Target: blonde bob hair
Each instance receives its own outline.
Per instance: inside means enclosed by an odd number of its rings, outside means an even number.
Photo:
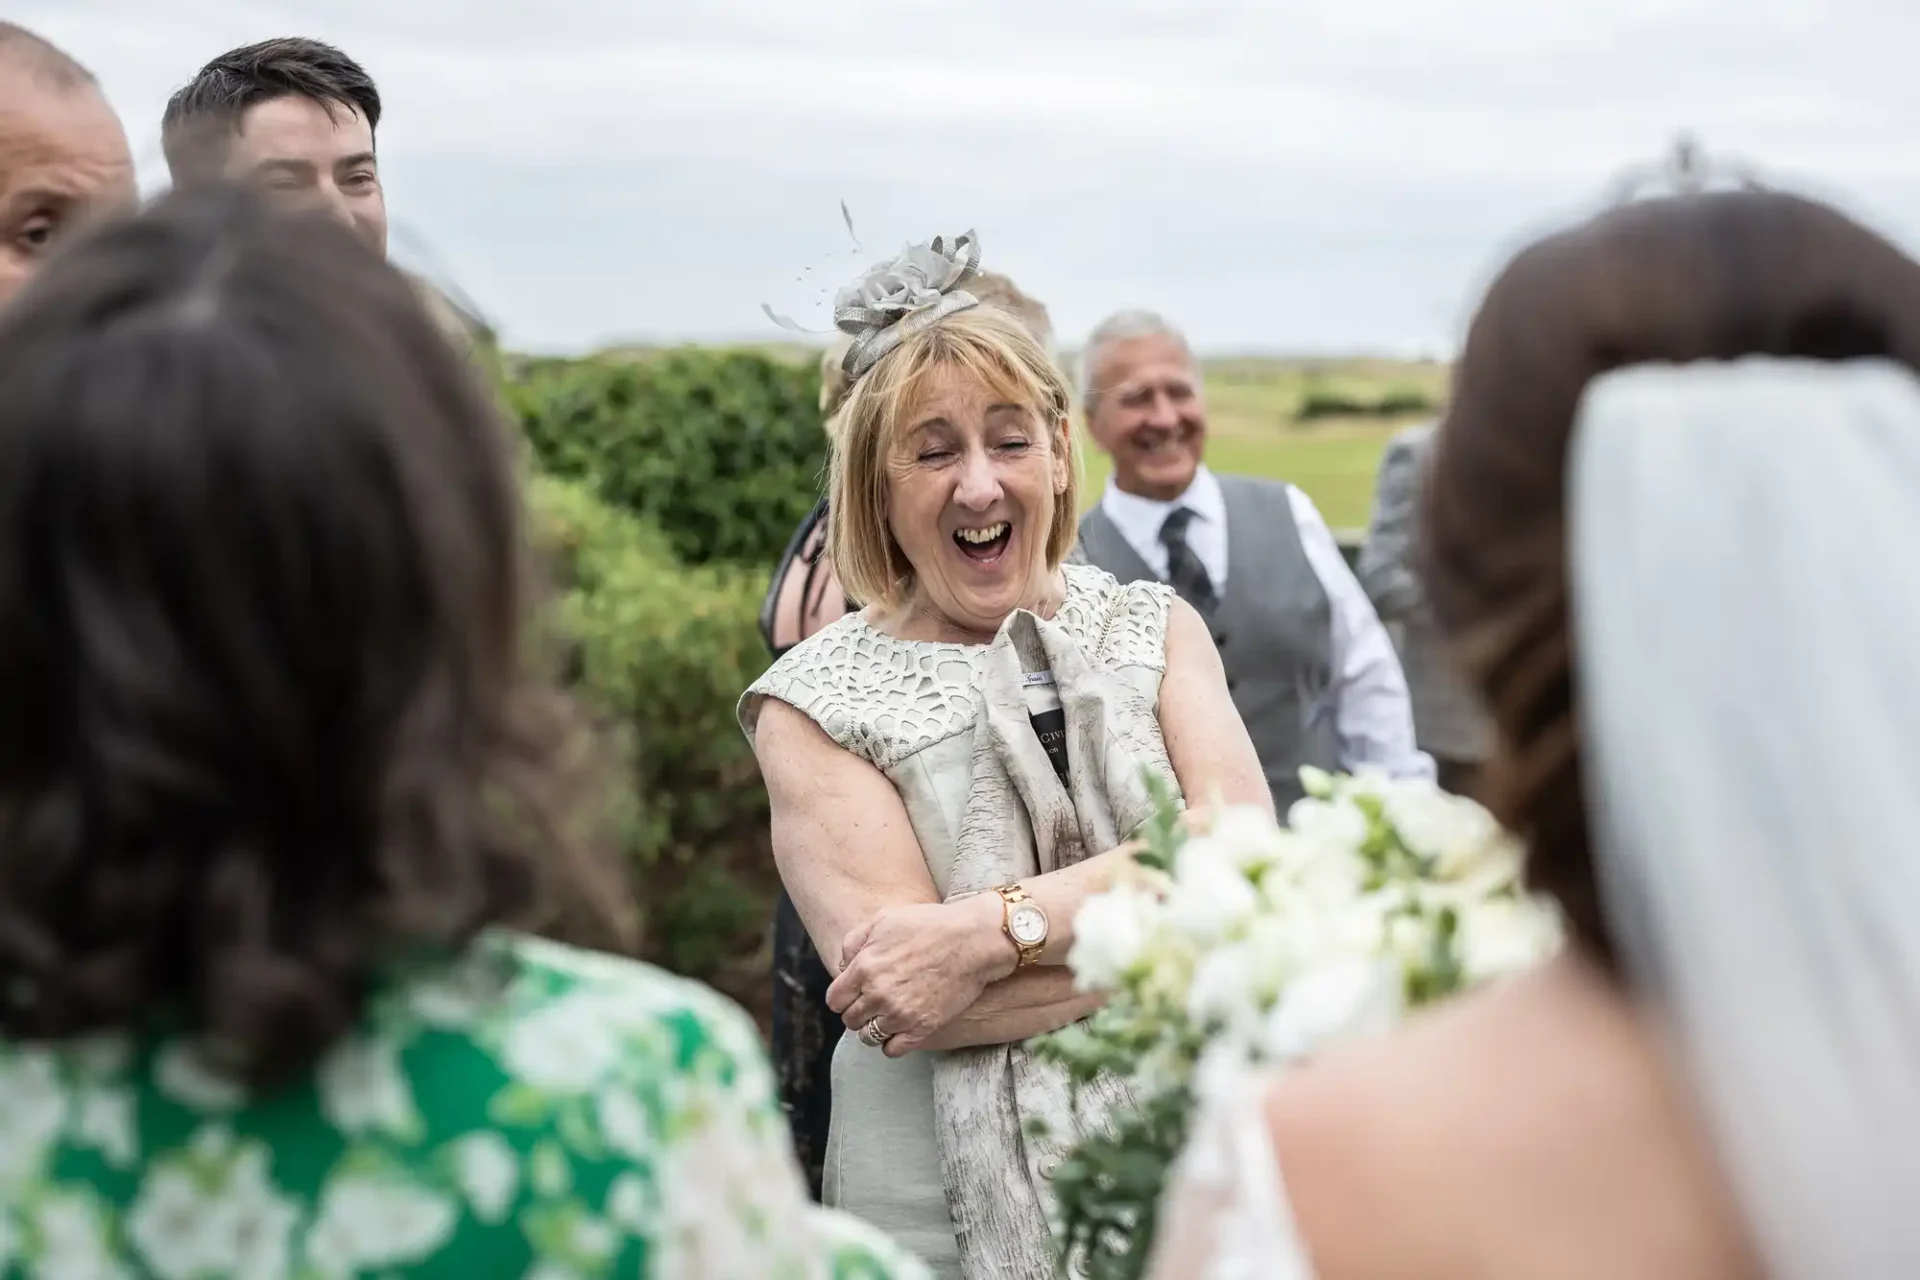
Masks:
[[[899,432],[917,408],[933,375],[948,370],[978,381],[1000,399],[1029,406],[1048,432],[1049,449],[1067,454],[1066,491],[1057,494],[1045,549],[1049,571],[1061,565],[1077,538],[1080,473],[1069,435],[1070,388],[1043,344],[1017,317],[997,307],[983,304],[955,314],[909,336],[854,383],[840,409],[830,456],[828,554],[846,594],[857,603],[893,608],[903,603],[914,583],[914,571],[888,526],[888,461]]]

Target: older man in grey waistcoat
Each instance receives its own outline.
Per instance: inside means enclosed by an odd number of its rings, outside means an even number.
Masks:
[[[1437,762],[1441,785],[1460,794],[1472,793],[1474,778],[1491,747],[1491,728],[1480,701],[1459,675],[1427,604],[1418,573],[1415,550],[1422,478],[1434,437],[1435,423],[1407,428],[1391,440],[1380,464],[1371,526],[1357,565],[1357,575],[1383,621],[1398,630],[1398,648],[1411,696],[1418,745]]]
[[[1338,771],[1372,766],[1400,776],[1433,776],[1433,763],[1416,748],[1406,685],[1390,639],[1312,501],[1293,485],[1259,478],[1215,475],[1203,464],[1206,418],[1200,375],[1186,340],[1172,325],[1148,312],[1126,312],[1104,322],[1090,338],[1081,363],[1081,396],[1090,434],[1115,464],[1101,501],[1082,518],[1077,555],[1127,581],[1153,579],[1167,582],[1208,620],[1225,667],[1230,691],[1255,745],[1281,812],[1302,795],[1298,772],[1305,764]]]

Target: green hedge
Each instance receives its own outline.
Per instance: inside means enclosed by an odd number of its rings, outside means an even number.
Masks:
[[[520,361],[507,385],[507,398],[545,472],[583,483],[612,505],[652,521],[665,533],[678,557],[691,565],[722,561],[762,568],[769,567],[819,494],[828,451],[818,408],[818,367],[754,352],[683,348],[642,358]]]
[[[1437,412],[1439,404],[1419,389],[1399,388],[1370,396],[1353,395],[1339,390],[1313,389],[1304,396],[1295,416],[1297,421],[1303,422],[1342,417],[1395,417]]]
[[[542,476],[530,482],[529,509],[536,540],[549,555],[558,590],[555,617],[575,691],[604,718],[627,782],[621,834],[635,893],[643,913],[645,957],[674,970],[708,981],[758,1010],[766,1006],[766,927],[777,882],[768,843],[767,802],[751,752],[733,717],[738,694],[763,671],[769,659],[755,623],[769,568],[681,564],[666,533],[603,500],[584,484]]]

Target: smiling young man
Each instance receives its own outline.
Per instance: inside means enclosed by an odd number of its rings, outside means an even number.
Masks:
[[[289,207],[323,211],[347,225],[380,255],[386,255],[388,222],[376,151],[376,133],[381,117],[381,97],[372,79],[359,64],[335,47],[305,38],[279,38],[235,49],[212,60],[169,100],[162,118],[162,142],[175,186],[220,177],[254,182]]]
[[[90,73],[75,60],[24,28],[0,21],[0,306],[24,285],[50,251],[78,225],[95,218],[132,209],[138,199],[134,168],[123,127]]]
[[[1304,764],[1339,771],[1371,765],[1397,775],[1433,776],[1434,762],[1417,749],[1407,686],[1390,638],[1313,502],[1294,485],[1254,477],[1216,475],[1203,464],[1207,425],[1201,376],[1186,339],[1169,322],[1147,311],[1116,314],[1095,330],[1082,357],[1080,395],[1090,435],[1113,458],[1113,474],[1101,499],[1081,520],[1077,555],[1127,581],[1165,580],[1207,620],[1226,669],[1228,688],[1255,745],[1280,814],[1303,795],[1298,772]]]

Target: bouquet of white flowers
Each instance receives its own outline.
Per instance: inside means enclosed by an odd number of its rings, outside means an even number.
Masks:
[[[1087,899],[1076,918],[1069,962],[1082,989],[1111,991],[1110,1002],[1091,1019],[1041,1040],[1038,1052],[1066,1067],[1076,1084],[1108,1071],[1129,1081],[1141,1108],[1079,1144],[1053,1177],[1063,1252],[1092,1280],[1130,1280],[1145,1268],[1159,1196],[1192,1117],[1194,1072],[1204,1058],[1280,1064],[1394,1025],[1407,1009],[1538,963],[1558,949],[1562,933],[1556,909],[1519,886],[1520,850],[1484,809],[1426,782],[1304,771],[1307,798],[1293,806],[1284,829],[1256,808],[1222,808],[1190,824],[1167,794],[1144,836],[1146,848],[1109,891]]]

